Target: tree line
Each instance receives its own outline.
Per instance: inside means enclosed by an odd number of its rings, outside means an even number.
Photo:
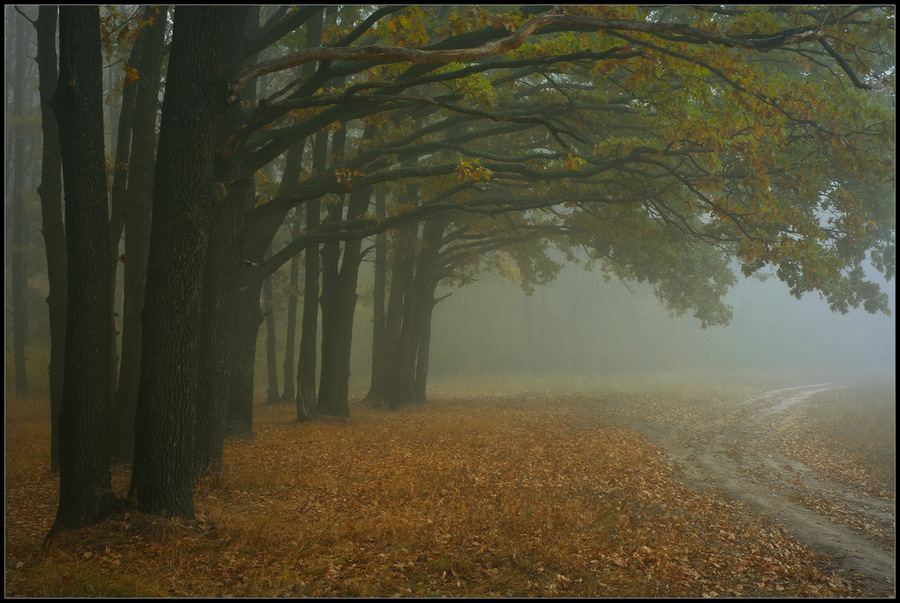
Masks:
[[[891,280],[894,269],[894,15],[892,7],[385,6],[49,7],[16,9],[13,39],[24,44],[26,21],[34,27],[42,141],[39,198],[49,296],[52,465],[61,475],[56,529],[98,522],[120,506],[110,486],[110,463],[131,462],[130,504],[142,511],[191,519],[195,479],[220,470],[225,436],[252,433],[254,362],[266,280],[289,262],[296,304],[302,299],[295,356],[284,366],[299,422],[321,415],[348,416],[350,355],[361,265],[368,256],[374,262],[372,372],[367,401],[388,408],[425,401],[432,317],[439,283],[469,284],[482,269],[513,270],[526,290],[552,279],[560,265],[551,258],[581,249],[602,277],[649,283],[672,313],[692,312],[702,325],[727,325],[732,311],[721,299],[735,281],[735,264],[746,276],[771,266],[796,296],[817,291],[835,311],[887,312],[887,296],[865,274],[868,265]],[[17,117],[6,145],[15,157],[10,210],[13,250],[24,249],[22,119]],[[11,257],[16,393],[24,396],[24,301],[24,261]],[[120,359],[114,309],[119,266],[123,267]],[[105,60],[122,64],[118,82],[104,82]],[[104,122],[104,103],[120,103],[116,126]],[[14,101],[21,97],[24,60],[15,64]]]

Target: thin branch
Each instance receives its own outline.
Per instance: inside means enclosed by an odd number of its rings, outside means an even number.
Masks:
[[[837,63],[850,78],[856,88],[870,90],[874,88],[872,86],[861,81],[844,57],[837,53],[834,49],[824,38],[820,38],[819,41],[821,45],[825,50]]]

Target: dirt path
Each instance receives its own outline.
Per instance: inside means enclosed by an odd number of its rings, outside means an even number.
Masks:
[[[832,567],[859,581],[873,594],[894,593],[896,572],[893,536],[895,528],[895,503],[869,494],[858,488],[834,481],[780,452],[776,444],[779,424],[794,405],[801,404],[814,394],[835,387],[829,383],[769,391],[761,395],[746,396],[707,405],[697,404],[683,410],[661,407],[639,409],[632,405],[618,417],[626,423],[644,432],[653,443],[664,448],[680,466],[683,478],[694,486],[717,488],[729,496],[746,503],[762,515],[781,523],[816,552],[830,556]]]

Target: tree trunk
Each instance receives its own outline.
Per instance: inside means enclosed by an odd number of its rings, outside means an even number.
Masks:
[[[387,247],[386,233],[382,232],[376,236],[375,248],[373,296],[373,331],[370,388],[363,400],[379,407],[382,403],[384,383],[385,323],[386,314],[385,305],[387,261],[386,257]],[[379,187],[376,193],[375,206],[376,219],[380,221],[386,217],[386,187]]]
[[[132,122],[132,149],[128,170],[128,179],[125,197],[127,205],[124,209],[125,252],[124,269],[121,367],[118,386],[113,404],[112,435],[112,449],[116,459],[122,462],[131,462],[134,450],[134,424],[139,385],[142,331],[141,315],[143,310],[152,213],[152,198],[156,143],[156,125],[158,113],[158,95],[165,38],[165,28],[167,7],[158,7],[159,13],[153,24],[145,27],[139,34],[144,41],[140,62],[136,67],[140,76],[135,96],[134,116]]]
[[[121,106],[118,116],[118,125],[112,143],[115,147],[115,160],[110,197],[110,228],[111,260],[110,271],[112,304],[113,312],[110,316],[111,326],[110,373],[110,388],[113,396],[117,393],[119,364],[117,331],[115,317],[116,292],[120,246],[125,220],[125,206],[129,201],[127,197],[127,190],[131,152],[132,130],[138,81],[124,81],[121,100]],[[126,64],[136,67],[140,62],[142,49],[145,45],[147,29],[143,29],[134,42]],[[143,11],[145,17],[150,7],[145,7]],[[107,72],[111,77],[111,67]]]
[[[298,421],[307,421],[314,417],[317,411],[316,383],[318,319],[319,277],[320,271],[318,245],[310,245],[304,251],[304,290],[300,332],[300,343],[298,353],[296,401],[296,417]],[[317,134],[312,146],[312,163],[314,172],[325,169],[327,161],[328,135],[325,130]],[[321,45],[324,11],[312,16],[307,23],[306,47],[313,47]],[[318,200],[312,200],[306,203],[305,216],[306,230],[310,231],[320,223],[320,204]],[[303,77],[311,77],[318,64],[309,62],[303,65],[301,73]]]
[[[290,268],[290,277],[287,310],[285,352],[283,366],[283,379],[284,387],[281,398],[282,402],[292,402],[295,398],[294,367],[295,358],[294,349],[296,338],[296,319],[299,291],[298,287],[299,267],[300,259],[298,254],[291,259]],[[296,220],[292,233],[299,233],[299,220]]]
[[[298,356],[297,379],[297,421],[306,421],[315,416],[317,408],[317,391],[316,382],[318,322],[319,260],[318,245],[310,245],[304,251],[304,300],[301,318],[301,336]],[[319,201],[309,201],[306,208],[307,230],[318,220],[318,211]]]
[[[408,385],[411,381],[403,379],[401,372],[408,363],[403,364],[403,330],[406,304],[412,284],[418,226],[413,223],[401,227],[396,231],[394,263],[391,272],[391,285],[386,317],[384,367],[384,401],[390,409],[395,409],[412,400],[412,391],[404,390],[404,384]],[[412,186],[411,195],[416,191]]]
[[[357,293],[358,273],[362,257],[361,250],[362,239],[355,239],[344,242],[343,256],[332,299],[322,298],[323,322],[322,369],[319,402],[319,409],[326,415],[349,417],[349,385],[353,322],[358,297]],[[369,204],[371,189],[352,190],[348,206],[348,220],[357,220],[365,214]],[[326,313],[326,303],[331,306],[330,311]],[[326,319],[329,325],[326,331]]]
[[[415,280],[413,305],[416,315],[414,340],[411,344],[415,349],[415,368],[411,371],[414,381],[413,388],[415,401],[421,403],[426,402],[426,388],[429,359],[432,315],[435,304],[434,293],[437,283],[437,273],[444,232],[449,221],[449,217],[438,217],[427,222],[423,228],[422,245],[417,262]]]
[[[42,230],[46,250],[49,293],[46,300],[48,307],[50,331],[50,361],[49,370],[51,432],[50,459],[51,471],[59,471],[59,416],[61,408],[64,378],[67,284],[66,240],[62,212],[62,189],[60,143],[57,120],[50,103],[57,79],[56,29],[58,8],[54,6],[41,6],[36,24],[37,34],[37,61],[39,69],[39,89],[41,101],[41,117],[43,141],[42,150],[41,182],[37,190],[41,200]]]
[[[301,324],[301,338],[298,357],[297,382],[297,421],[305,421],[315,416],[317,409],[316,383],[319,289],[320,262],[318,251],[319,245],[311,244],[304,251],[304,300]],[[325,169],[327,158],[328,136],[326,131],[317,133],[313,149],[313,168],[316,173]],[[309,200],[306,205],[306,230],[309,231],[319,225],[320,204],[318,200]]]
[[[231,378],[229,384],[226,432],[227,436],[248,438],[252,436],[253,414],[253,376],[259,327],[264,318],[259,306],[261,280],[256,282],[237,294],[237,299],[235,325],[236,329],[235,342],[235,356]]]
[[[214,179],[214,154],[218,132],[225,110],[226,55],[236,43],[233,32],[243,27],[246,8],[178,6],[175,11],[173,37],[168,68],[153,193],[153,216],[144,311],[140,386],[135,426],[135,448],[130,495],[140,510],[186,518],[194,517],[192,493],[196,466],[195,446],[198,405],[198,382],[204,272],[212,210],[228,196],[224,185]]]
[[[25,156],[25,138],[22,121],[24,102],[25,42],[24,19],[21,14],[16,14],[15,36],[16,40],[13,114],[17,119],[14,131],[14,177],[12,203],[11,287],[13,318],[13,349],[15,373],[15,396],[23,400],[29,396],[26,363],[26,349],[28,338],[27,272],[24,252],[25,246],[24,178]]]
[[[275,328],[274,306],[271,276],[265,279],[263,286],[263,293],[264,313],[266,325],[266,344],[267,388],[267,404],[272,404],[279,403],[281,399],[279,395],[277,375],[277,341]]]
[[[253,193],[252,187],[248,184],[242,187],[233,187],[222,204],[213,211],[207,262],[203,275],[203,315],[201,321],[201,349],[199,375],[196,472],[198,476],[220,473],[232,379],[235,371],[237,326],[236,321],[240,320],[233,283],[238,258],[234,248],[235,241],[242,229],[241,209]]]
[[[349,407],[340,403],[340,391],[335,388],[340,377],[333,373],[338,369],[335,365],[337,356],[343,343],[338,340],[343,337],[341,312],[347,311],[338,303],[340,283],[339,264],[342,244],[338,241],[330,241],[321,246],[321,292],[319,301],[322,331],[321,344],[321,366],[317,405],[319,413],[332,416],[349,416]],[[332,162],[339,162],[345,151],[347,123],[342,123],[340,128],[333,134],[331,152]],[[342,220],[346,197],[342,197],[340,202],[329,205],[327,211],[327,221],[336,223]]]
[[[432,330],[431,325],[434,308],[436,304],[433,295],[434,288],[432,286],[421,303],[421,309],[422,315],[419,323],[415,377],[415,385],[414,389],[417,402],[422,403],[427,402],[427,379],[429,370],[430,348],[431,334]]]
[[[288,402],[294,401],[296,396],[295,380],[294,376],[296,335],[297,328],[297,307],[299,299],[299,275],[300,257],[298,253],[291,259],[288,303],[287,310],[286,341],[283,368],[283,378],[284,388],[281,401]],[[292,146],[287,153],[285,171],[280,189],[291,190],[296,184],[301,168],[302,155],[305,141]],[[299,235],[302,222],[302,212],[296,207],[291,227],[291,232],[293,236]]]
[[[110,401],[108,363],[110,339],[109,242],[102,112],[102,72],[98,7],[64,7],[60,7],[60,72],[53,103],[59,125],[65,188],[65,219],[68,265],[68,300],[66,325],[65,378],[60,423],[60,500],[54,528],[72,528],[100,521],[116,509],[116,499],[111,488],[108,445]]]
[[[244,318],[241,312],[235,281],[239,269],[243,244],[246,233],[245,211],[255,203],[255,191],[252,179],[248,178],[232,183],[222,203],[213,210],[208,256],[203,278],[200,371],[200,389],[198,395],[197,452],[196,470],[199,475],[220,473],[225,436],[228,431],[229,414],[235,403],[233,399],[235,374],[244,374],[239,366],[240,323]],[[242,40],[255,34],[258,28],[259,7],[255,6],[246,10],[244,17],[231,23],[229,37],[233,41],[227,46],[223,61],[224,74],[234,75],[244,63]],[[255,86],[249,86],[242,91],[241,100],[228,108],[217,138],[217,148],[223,147],[232,128],[244,120],[243,101],[255,100]],[[218,180],[230,182],[242,168],[243,152],[239,148],[230,159],[218,155],[214,165]],[[252,372],[250,394],[245,402],[245,410],[250,416],[245,429],[252,430]],[[254,311],[258,312],[259,292],[257,288]],[[245,60],[253,61],[255,55]]]

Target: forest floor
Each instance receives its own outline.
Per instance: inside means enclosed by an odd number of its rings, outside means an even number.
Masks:
[[[41,544],[53,520],[58,498],[58,478],[49,472],[47,410],[40,404],[7,403],[5,596],[277,597],[281,596],[728,597],[894,597],[894,393],[819,387],[765,392],[671,387],[636,393],[619,391],[596,394],[434,394],[429,403],[389,413],[352,403],[352,419],[295,423],[292,406],[257,406],[255,438],[226,442],[224,475],[199,482],[195,492],[197,519],[187,523],[124,511],[97,526],[63,533],[44,551]],[[129,475],[117,467],[113,488],[124,497]]]
[[[640,430],[654,443],[664,448],[678,467],[681,480],[697,488],[709,489],[744,503],[750,511],[774,520],[817,553],[828,555],[824,567],[853,577],[863,591],[873,594],[895,592],[895,399],[893,391],[869,387],[843,387],[826,383],[739,395],[706,397],[672,395],[646,398],[625,408],[607,406],[602,412]]]

